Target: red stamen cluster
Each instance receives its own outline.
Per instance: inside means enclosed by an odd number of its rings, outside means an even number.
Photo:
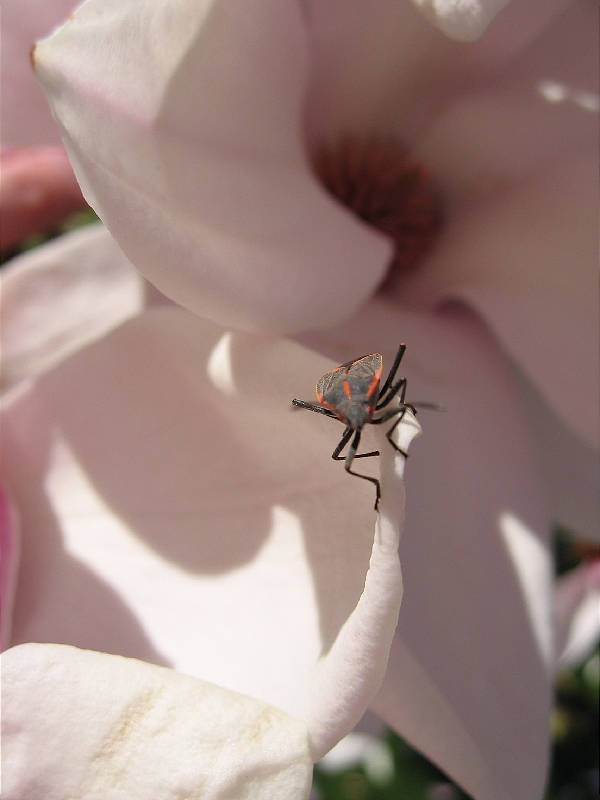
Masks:
[[[391,237],[396,247],[390,269],[389,279],[397,271],[412,270],[429,251],[441,227],[442,215],[440,194],[426,167],[409,159],[405,150],[394,142],[345,138],[336,145],[319,149],[313,157],[313,166],[318,177],[327,190],[361,219]]]

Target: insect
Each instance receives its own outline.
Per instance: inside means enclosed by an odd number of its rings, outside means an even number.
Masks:
[[[315,387],[318,404],[296,399],[292,400],[293,405],[319,413],[342,422],[346,427],[341,439],[331,455],[335,461],[344,461],[344,468],[348,473],[373,483],[376,488],[375,510],[379,510],[380,484],[379,479],[356,472],[352,469],[353,459],[379,456],[379,451],[357,453],[364,424],[381,424],[396,417],[386,436],[391,445],[406,458],[407,454],[392,441],[392,434],[403,418],[407,408],[416,413],[415,406],[405,402],[407,381],[404,377],[394,380],[407,345],[401,344],[389,373],[380,390],[380,383],[383,367],[383,359],[379,353],[367,354],[343,364],[322,376]],[[399,397],[399,405],[382,412],[397,394]],[[339,455],[349,442],[350,446],[345,456]]]

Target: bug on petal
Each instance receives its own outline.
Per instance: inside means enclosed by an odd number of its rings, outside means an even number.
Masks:
[[[293,405],[319,413],[342,422],[346,427],[341,439],[331,455],[334,460],[344,461],[344,468],[348,473],[373,483],[376,488],[375,510],[379,509],[380,483],[378,479],[356,472],[352,469],[353,459],[379,456],[379,451],[357,453],[364,424],[381,424],[395,417],[393,424],[385,435],[392,446],[406,458],[406,453],[392,441],[392,434],[403,418],[407,408],[416,413],[415,406],[405,402],[407,382],[405,377],[394,379],[407,346],[401,343],[389,373],[382,387],[380,383],[383,367],[383,357],[378,353],[367,354],[339,366],[321,377],[316,386],[317,404],[297,399],[292,400]],[[383,411],[396,395],[399,395],[399,406]],[[349,447],[345,456],[339,455],[349,442]]]

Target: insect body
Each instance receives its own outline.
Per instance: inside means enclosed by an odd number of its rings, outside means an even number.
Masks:
[[[363,426],[367,424],[381,424],[395,417],[393,424],[386,433],[387,439],[396,450],[406,457],[406,453],[396,445],[391,436],[409,408],[416,414],[414,406],[404,402],[407,382],[404,376],[395,381],[395,376],[407,346],[401,344],[383,387],[379,388],[383,365],[382,355],[376,353],[365,355],[344,364],[322,376],[315,387],[318,404],[296,399],[292,401],[293,405],[326,415],[342,422],[346,427],[341,439],[332,454],[334,460],[343,461],[346,472],[374,483],[376,490],[375,510],[377,511],[380,497],[380,483],[376,478],[352,471],[353,459],[378,456],[380,451],[357,453]],[[400,404],[391,409],[383,411],[397,394]],[[339,455],[349,442],[350,446],[345,456]]]

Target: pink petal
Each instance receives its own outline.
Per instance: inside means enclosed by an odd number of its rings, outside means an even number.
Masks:
[[[470,212],[483,201],[494,201],[500,193],[531,180],[541,172],[592,148],[596,142],[598,129],[598,78],[595,58],[597,50],[594,28],[597,18],[597,8],[586,3],[572,3],[565,12],[558,15],[534,37],[502,63],[502,70],[475,91],[464,92],[447,105],[416,150],[435,171],[443,185],[453,219],[460,214]]]
[[[15,258],[4,267],[2,286],[2,330],[3,362],[2,389],[7,388],[48,368],[67,355],[100,336],[140,310],[144,303],[144,287],[138,273],[124,256],[106,230],[101,225],[92,225],[63,236],[48,244]]]
[[[20,547],[18,518],[16,510],[4,488],[0,483],[0,649],[4,649],[10,641],[14,598],[17,580]]]
[[[520,392],[536,451],[536,465],[545,485],[546,501],[552,521],[595,541],[600,541],[600,500],[597,489],[600,484],[600,465],[597,450],[584,442],[580,437],[573,433],[573,423],[569,426],[549,408],[540,394],[518,371],[515,376],[519,382]]]
[[[408,399],[437,401],[447,408],[446,413],[418,412],[425,432],[410,455],[407,471],[406,525],[400,547],[404,578],[404,597],[387,673],[381,693],[371,707],[410,742],[425,753],[475,797],[491,800],[528,800],[541,796],[547,764],[551,663],[551,596],[552,567],[548,547],[549,523],[535,469],[532,446],[512,374],[483,325],[463,309],[428,315],[403,312],[382,299],[334,330],[302,338],[340,360],[359,350],[380,349],[390,357],[400,335],[409,344],[403,371],[408,377]]]
[[[594,96],[595,73],[594,6],[577,3],[550,26],[493,91],[470,96],[450,110],[420,151],[441,177],[447,196],[448,219],[446,235],[411,285],[401,286],[403,299],[429,304],[455,298],[469,303],[483,315],[502,344],[554,410],[588,442],[598,442],[598,366],[596,349],[598,321],[595,293],[596,277],[597,115],[581,98]],[[544,92],[549,80],[565,88],[564,102],[551,102]]]
[[[467,93],[495,83],[564,8],[567,0],[537,0],[535,4],[510,3],[495,20],[478,42],[461,43],[450,40],[429,24],[412,3],[399,3],[394,0],[379,0],[366,4],[360,0],[330,0],[326,2],[307,2],[312,67],[307,106],[308,131],[311,142],[318,144],[347,134],[393,136],[409,147],[419,143],[439,115],[451,109]],[[454,3],[455,10],[472,8],[476,3]]]
[[[406,142],[430,115],[432,102],[449,70],[454,76],[460,56],[455,45],[447,40],[429,25],[410,3],[400,3],[381,0],[377,4],[345,0],[335,0],[325,3],[317,1],[308,3],[309,40],[312,70],[307,103],[307,123],[309,139],[313,146],[334,141],[348,134],[367,136],[375,134],[387,135],[397,118],[402,120],[402,139]]]
[[[343,316],[368,296],[382,277],[390,250],[386,240],[330,200],[312,178],[301,134],[308,68],[306,34],[297,4],[263,0],[240,6],[213,2],[205,4],[200,14],[196,2],[179,3],[176,14],[160,0],[87,2],[61,30],[35,48],[35,68],[64,132],[66,146],[85,195],[132,261],[165,294],[203,317],[249,329],[288,330],[316,326]]]
[[[595,267],[592,258],[593,239],[594,191],[587,180],[594,159],[578,158],[518,187],[456,221],[432,257],[418,292],[425,302],[454,298],[463,300],[479,310],[509,354],[555,412],[559,414],[574,431],[591,444],[597,443],[598,367],[596,348],[598,321],[593,292]],[[566,212],[563,198],[569,196],[570,202]]]
[[[141,661],[51,644],[29,644],[14,648],[3,655],[3,796],[8,800],[62,800],[67,797],[77,800],[125,800],[156,797],[165,800],[199,796],[206,800],[248,800],[252,798],[304,800],[309,795],[312,769],[305,726],[300,722],[258,701]]]

